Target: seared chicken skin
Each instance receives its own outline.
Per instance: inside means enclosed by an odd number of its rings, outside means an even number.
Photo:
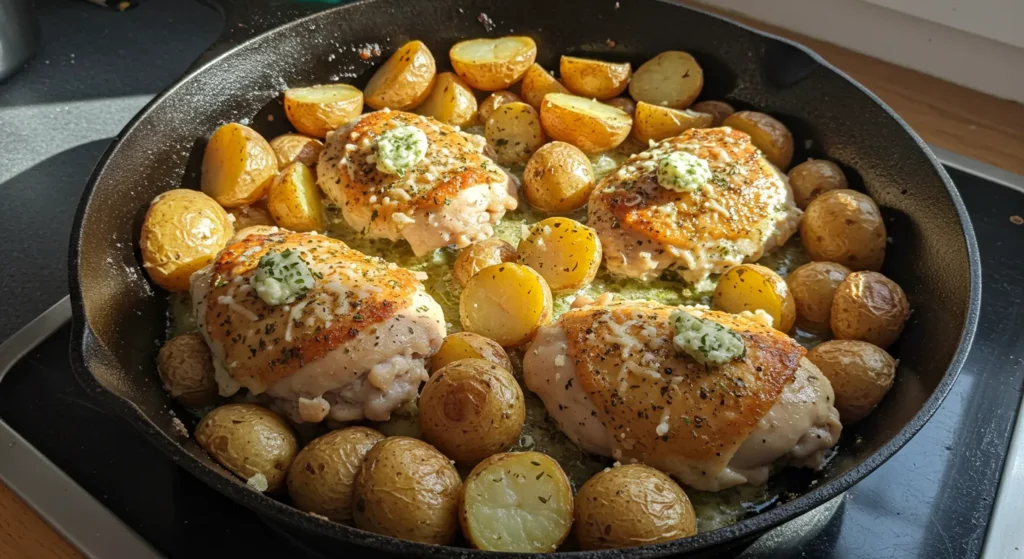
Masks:
[[[841,430],[830,383],[815,366],[803,357],[805,351],[789,337],[760,323],[731,314],[693,308],[683,309],[692,315],[707,318],[740,333],[747,350],[744,357],[719,367],[702,366],[675,347],[669,316],[676,308],[642,300],[570,310],[552,325],[541,329],[523,359],[525,385],[541,397],[547,410],[563,432],[586,451],[626,461],[640,461],[672,475],[685,484],[701,490],[716,491],[744,483],[761,484],[767,480],[773,463],[782,458],[792,465],[814,468],[822,466],[825,451],[837,443]]]
[[[343,242],[317,234],[279,232],[250,235],[224,249],[212,265],[191,276],[192,307],[201,332],[213,352],[220,394],[228,397],[244,387],[254,394],[265,394],[274,399],[273,405],[296,422],[318,422],[329,417],[338,421],[389,419],[391,411],[416,397],[419,385],[428,378],[426,361],[438,348],[447,331],[442,311],[411,272],[347,247]],[[288,250],[297,251],[316,283],[290,304],[268,305],[250,282],[262,257],[270,251],[280,254]]]
[[[370,238],[406,239],[417,256],[452,243],[460,248],[493,235],[493,227],[507,211],[514,210],[518,204],[516,186],[510,177],[483,153],[486,144],[483,138],[465,133],[428,117],[387,109],[364,115],[352,124],[341,128],[329,136],[317,167],[319,185],[329,198],[340,207],[347,224]],[[378,170],[375,143],[384,132],[406,126],[416,127],[424,133],[428,141],[425,156],[401,176]]]
[[[802,212],[795,206],[787,178],[767,161],[745,133],[728,128],[689,129],[679,136],[664,140],[645,151],[631,156],[620,168],[603,179],[595,189],[588,203],[588,224],[597,230],[602,243],[607,268],[613,273],[647,280],[656,278],[664,269],[675,268],[686,281],[697,282],[714,273],[721,273],[739,263],[757,260],[767,251],[784,243],[796,230]],[[657,177],[658,161],[672,152],[687,152],[706,162],[711,172],[711,179],[696,191],[680,191],[661,187]]]

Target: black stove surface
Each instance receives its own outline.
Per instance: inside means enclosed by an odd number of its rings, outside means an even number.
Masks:
[[[971,214],[983,260],[983,311],[974,345],[963,371],[936,415],[903,450],[843,496],[822,529],[811,537],[797,537],[773,544],[771,557],[872,558],[909,557],[958,559],[979,556],[1024,382],[1024,309],[1024,260],[1018,257],[1024,228],[1010,221],[1012,215],[1024,215],[1024,194],[955,169],[949,169]],[[292,557],[322,557],[298,545],[290,536],[269,527],[259,517],[190,477],[117,417],[105,413],[74,381],[68,363],[69,328],[65,326],[16,365],[4,379],[0,397],[0,417],[157,549],[170,557],[287,553]],[[345,548],[331,548],[334,555]]]

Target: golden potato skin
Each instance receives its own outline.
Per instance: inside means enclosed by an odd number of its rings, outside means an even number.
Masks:
[[[444,72],[437,75],[435,84],[425,101],[416,108],[416,113],[453,126],[466,127],[475,123],[478,107],[475,95],[470,87],[460,78],[452,72]]]
[[[542,276],[530,267],[514,263],[492,265],[482,270],[469,280],[460,297],[460,318],[465,329],[496,341],[504,347],[517,347],[529,342],[540,327],[548,323],[552,317],[553,305],[551,290]]]
[[[188,291],[191,274],[212,262],[234,233],[230,219],[226,211],[212,199],[201,192],[185,189],[176,189],[164,193],[154,198],[144,218],[141,232],[140,245],[144,269],[156,284],[171,292]]]
[[[787,276],[786,281],[795,303],[798,324],[820,332],[829,330],[832,304],[835,293],[839,286],[852,272],[848,267],[832,262],[811,262],[798,267]]]
[[[218,394],[212,355],[204,339],[197,332],[177,336],[166,342],[160,349],[157,359],[157,369],[164,387],[174,398],[186,406],[203,407],[212,405],[216,402]]]
[[[523,175],[523,192],[531,205],[545,212],[571,212],[585,205],[596,184],[592,163],[586,154],[571,144],[558,141],[553,141],[544,145],[530,157]]]
[[[436,72],[436,65],[433,55],[423,42],[416,40],[402,45],[372,76],[363,92],[366,105],[378,110],[385,108],[405,111],[415,107],[425,100],[434,84]]]
[[[555,93],[549,93],[544,97],[540,111],[541,122],[544,130],[551,138],[573,144],[588,155],[616,148],[628,137],[633,124],[633,119],[621,109],[596,101],[578,96]]]
[[[301,450],[292,462],[287,479],[288,492],[294,506],[303,511],[318,514],[336,522],[350,523],[352,519],[354,484],[366,456],[375,444],[386,438],[383,434],[367,427],[358,426],[333,431],[314,439]]]
[[[286,116],[290,122],[300,133],[319,138],[325,138],[328,133],[347,123],[362,113],[364,101],[363,93],[353,86],[345,84],[328,84],[287,90],[284,94],[284,107]]]
[[[521,81],[521,92],[522,100],[539,110],[543,102],[545,96],[550,93],[570,94],[570,91],[539,64],[534,63],[528,68]]]
[[[869,271],[851,273],[837,290],[832,303],[830,322],[834,336],[838,339],[849,339],[866,341],[882,348],[888,347],[899,337],[910,312],[908,300],[902,288],[893,281],[880,273]]]
[[[840,419],[844,426],[860,421],[874,409],[891,387],[894,380],[897,363],[886,351],[870,343],[856,340],[831,340],[818,345],[807,353],[806,358],[814,363],[829,380],[835,393],[835,406],[840,414]]]
[[[767,160],[781,170],[786,172],[792,160],[794,148],[794,141],[791,133],[780,121],[764,113],[752,111],[739,111],[728,116],[723,122],[723,126],[727,126],[746,133],[750,135],[752,143],[762,152]]]
[[[521,79],[529,67],[534,63],[537,53],[536,45],[532,38],[524,36],[510,36],[498,38],[481,38],[462,41],[452,46],[449,53],[452,66],[456,73],[474,88],[484,91],[494,91],[506,89]]]
[[[242,230],[256,226],[267,226],[272,227],[276,226],[272,216],[267,208],[265,201],[261,200],[251,205],[240,206],[228,209],[228,214],[234,217],[233,225],[235,232],[241,232]],[[235,241],[233,236],[229,244]]]
[[[295,435],[285,420],[272,411],[254,404],[240,403],[221,406],[208,413],[197,426],[194,436],[199,445],[220,464],[244,480],[248,480],[257,474],[263,474],[268,484],[267,492],[273,493],[284,484],[288,470],[299,448]]]
[[[502,347],[495,341],[475,333],[463,331],[451,334],[445,337],[438,351],[431,357],[430,368],[432,374],[452,363],[465,359],[482,359],[497,365],[507,371],[512,371],[512,364],[508,355]]]
[[[498,163],[504,165],[525,164],[536,150],[544,144],[545,136],[539,115],[535,109],[526,103],[514,102],[503,104],[494,110],[485,125],[485,138],[496,154]]]
[[[449,364],[436,372],[424,386],[419,399],[419,420],[425,439],[448,457],[461,464],[472,465],[494,454],[506,451],[518,441],[525,419],[525,408],[523,392],[516,380],[508,370],[484,359],[463,359]]]
[[[276,154],[268,142],[256,131],[246,126],[236,123],[228,123],[218,128],[209,139],[204,154],[201,171],[201,190],[226,208],[252,204],[264,196],[278,170],[278,162]]]
[[[354,524],[360,529],[409,541],[445,545],[452,542],[458,530],[458,508],[462,485],[459,475],[447,458],[426,442],[406,437],[390,437],[377,443],[368,453],[356,478],[353,510]]]
[[[326,220],[320,190],[310,168],[297,161],[285,168],[275,179],[270,188],[267,205],[274,220],[280,227],[298,232],[322,231],[326,230]]]
[[[560,57],[560,65],[559,74],[566,87],[574,94],[601,100],[607,100],[617,96],[625,90],[633,73],[630,63],[617,63],[567,56]]]
[[[631,136],[645,145],[652,141],[657,142],[667,138],[677,136],[692,128],[704,128],[711,125],[713,117],[708,114],[687,109],[676,109],[654,105],[642,101],[637,103],[634,115],[634,123]]]
[[[546,281],[552,292],[559,293],[575,291],[589,284],[596,276],[603,256],[602,247],[596,231],[574,220],[562,217],[550,217],[530,226],[529,233],[521,240],[517,249],[518,261],[537,271]]]
[[[635,113],[637,105],[630,97],[616,97],[615,98],[605,101],[608,105],[618,108],[632,117]]]
[[[723,101],[710,100],[696,103],[690,107],[691,110],[704,113],[711,115],[713,119],[710,125],[714,127],[721,126],[726,118],[736,111],[733,106]]]
[[[844,189],[830,191],[820,195],[809,204],[800,224],[800,235],[803,246],[813,260],[837,262],[855,271],[866,270],[877,271],[881,269],[885,256],[887,237],[886,229],[879,207],[869,196],[856,191]]]
[[[479,103],[478,108],[478,121],[483,124],[487,122],[494,110],[502,105],[514,102],[522,102],[523,100],[513,92],[505,90],[501,90],[492,93]]]
[[[269,142],[272,149],[277,157],[279,169],[283,169],[294,162],[300,162],[312,168],[316,166],[324,146],[320,140],[300,134],[288,133],[276,137]]]
[[[848,182],[842,170],[832,161],[811,159],[793,167],[788,174],[789,181],[794,195],[794,200],[799,208],[806,209],[812,200],[824,193],[833,190],[848,189]]]
[[[453,277],[460,286],[465,287],[469,280],[481,270],[493,265],[508,262],[515,262],[516,258],[515,248],[505,241],[493,236],[492,238],[478,241],[461,250],[454,263],[452,269]]]
[[[629,91],[632,98],[638,102],[642,101],[658,106],[664,106],[679,109],[688,107],[699,95],[703,87],[703,71],[694,58],[688,53],[681,51],[667,51],[657,55],[639,67],[635,72],[629,86]]]
[[[582,550],[612,549],[648,545],[689,537],[697,533],[696,516],[692,505],[684,491],[664,473],[645,465],[635,464],[607,469],[593,476],[580,489],[575,498],[575,511],[574,534]]]
[[[796,308],[794,298],[785,281],[773,270],[757,264],[743,264],[730,269],[720,277],[712,298],[712,308],[735,314],[745,311],[763,310],[772,316],[774,329],[789,333],[796,319]]]

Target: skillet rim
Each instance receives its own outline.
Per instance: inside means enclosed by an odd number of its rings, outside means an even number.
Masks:
[[[72,314],[72,339],[70,355],[73,372],[86,389],[106,401],[176,463],[214,489],[259,514],[266,515],[295,527],[366,548],[409,555],[456,555],[464,557],[497,556],[521,557],[525,554],[501,553],[413,542],[376,534],[314,517],[266,495],[251,490],[233,476],[227,476],[201,462],[161,429],[131,401],[122,398],[104,388],[89,370],[89,363],[108,354],[108,350],[95,339],[86,316],[79,274],[83,226],[96,187],[125,136],[130,133],[159,105],[195,76],[254,41],[321,17],[324,13],[387,0],[361,0],[310,14],[271,28],[237,42],[222,52],[217,52],[222,40],[215,41],[182,76],[147,103],[115,137],[96,166],[83,192],[72,226],[68,272]],[[880,107],[907,133],[937,172],[956,211],[967,247],[970,283],[967,311],[958,346],[941,379],[919,410],[896,435],[858,465],[792,500],[732,525],[679,540],[623,550],[575,551],[560,552],[559,556],[602,559],[626,555],[630,557],[661,557],[683,553],[695,553],[750,540],[767,530],[821,506],[847,490],[887,461],[913,437],[933,415],[950,390],[965,362],[973,341],[981,308],[981,268],[979,250],[970,218],[959,194],[942,165],[924,142],[901,117],[873,93],[810,49],[792,40],[769,33],[704,9],[667,0],[654,1],[714,18],[769,40],[796,48],[820,66],[842,78]]]

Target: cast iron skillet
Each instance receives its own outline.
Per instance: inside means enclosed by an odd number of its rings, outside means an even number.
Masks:
[[[965,210],[948,177],[918,137],[876,97],[801,46],[699,11],[655,0],[444,0],[438,1],[370,0],[317,13],[241,42],[239,36],[276,24],[275,16],[296,14],[296,6],[279,3],[248,14],[245,0],[228,2],[227,35],[193,70],[148,105],[120,134],[97,167],[79,207],[70,250],[70,288],[74,313],[71,358],[80,383],[136,426],[180,465],[220,492],[284,526],[320,539],[402,554],[452,554],[457,550],[394,540],[318,519],[252,490],[218,466],[190,439],[180,435],[172,422],[175,416],[194,426],[160,386],[153,361],[165,332],[166,297],[144,276],[136,248],[142,215],[153,196],[176,187],[198,187],[198,168],[206,138],[218,125],[231,121],[249,122],[269,138],[288,129],[278,95],[284,87],[340,80],[362,86],[382,59],[362,61],[352,46],[379,42],[386,54],[408,39],[423,39],[443,67],[448,47],[459,39],[525,33],[537,39],[540,64],[553,69],[560,54],[574,53],[639,63],[664,50],[687,50],[699,60],[707,78],[701,99],[722,99],[772,114],[787,124],[797,139],[796,162],[809,156],[829,158],[843,166],[854,188],[868,192],[882,206],[891,239],[883,271],[906,289],[914,312],[895,354],[901,359],[896,384],[878,409],[862,424],[845,429],[838,456],[823,473],[805,477],[800,496],[729,527],[682,540],[628,551],[630,557],[691,553],[702,555],[737,545],[840,494],[888,459],[922,427],[947,393],[969,350],[980,304],[980,266],[975,239]],[[612,558],[623,552],[582,552],[579,556]],[[485,27],[477,18],[485,12],[494,24]],[[460,555],[477,556],[484,553],[459,549]]]

